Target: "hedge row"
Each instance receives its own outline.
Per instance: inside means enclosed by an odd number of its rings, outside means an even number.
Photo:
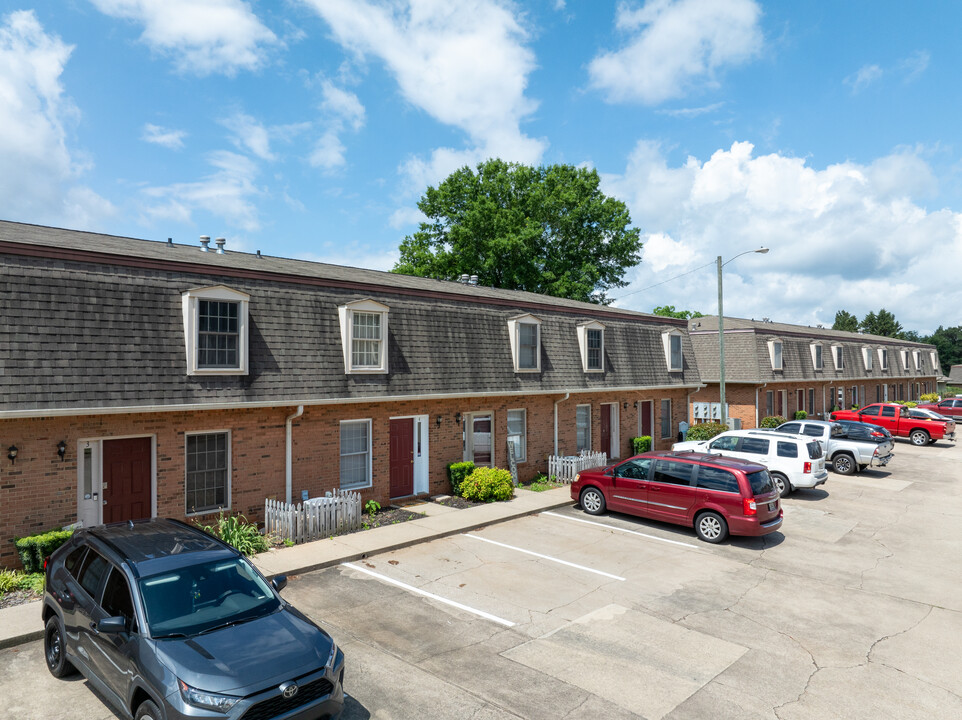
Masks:
[[[70,538],[73,532],[72,530],[54,530],[49,532],[16,539],[15,546],[26,573],[36,573],[43,572],[45,559]]]

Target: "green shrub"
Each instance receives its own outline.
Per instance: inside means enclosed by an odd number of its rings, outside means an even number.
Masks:
[[[475,471],[475,464],[469,460],[464,462],[460,462],[448,463],[447,468],[448,474],[451,485],[451,494],[461,496],[461,485],[465,478]]]
[[[686,434],[686,440],[693,441],[702,441],[710,439],[721,433],[729,429],[727,426],[720,423],[698,423],[690,426]]]
[[[476,469],[464,479],[460,486],[462,497],[468,500],[487,502],[510,499],[514,493],[514,488],[510,471],[498,468],[481,467]]]
[[[652,436],[639,436],[631,439],[631,442],[633,450],[633,454],[639,454],[650,451],[652,448]]]
[[[795,412],[794,417],[795,420],[804,420],[808,417],[808,413],[804,410],[800,410]]]
[[[775,428],[788,421],[786,418],[781,416],[767,416],[762,419],[759,426],[761,428]]]
[[[53,530],[44,533],[16,539],[15,546],[26,573],[43,573],[44,560],[71,537],[73,530]]]
[[[248,521],[244,515],[225,515],[221,511],[214,525],[203,525],[198,523],[199,527],[207,533],[219,538],[248,556],[270,549],[271,545],[270,539],[260,533],[256,523]]]
[[[927,393],[920,396],[920,400],[927,403],[932,402],[937,402],[939,398],[938,393]]]

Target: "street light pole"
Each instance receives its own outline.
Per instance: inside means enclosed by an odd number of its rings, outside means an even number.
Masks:
[[[716,261],[717,269],[718,315],[719,348],[720,362],[720,376],[719,383],[721,424],[727,425],[727,413],[725,392],[725,364],[724,331],[723,290],[722,270],[723,266],[743,255],[751,253],[765,254],[769,252],[768,248],[763,247],[756,250],[742,252],[729,260],[723,263],[722,256],[718,255]]]

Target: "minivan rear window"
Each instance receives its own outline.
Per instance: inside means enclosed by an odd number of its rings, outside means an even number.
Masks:
[[[762,470],[757,472],[746,474],[754,495],[763,495],[771,492],[775,489],[767,470]]]
[[[821,458],[823,454],[821,444],[818,442],[811,442],[807,443],[807,447],[810,459],[815,460]]]
[[[699,466],[696,482],[697,487],[709,490],[720,491],[734,493],[740,493],[737,478],[733,473],[723,469],[707,466]]]
[[[781,457],[798,458],[798,448],[796,443],[792,442],[783,442],[779,441],[777,444],[777,455]]]

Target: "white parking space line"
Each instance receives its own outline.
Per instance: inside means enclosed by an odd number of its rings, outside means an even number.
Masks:
[[[625,582],[625,578],[608,573],[595,569],[573,563],[518,547],[509,545],[468,533],[463,536],[473,538],[485,542],[550,561],[603,576],[612,579]]]
[[[556,517],[599,527],[614,531],[640,536],[645,538],[698,550],[703,549],[698,546],[682,542],[658,537],[609,525],[603,523],[576,518],[548,511],[540,513],[541,516],[547,516]]]
[[[386,583],[391,584],[411,592],[457,608],[508,627],[513,627],[515,623],[486,612],[462,604],[423,590],[351,563],[341,563],[342,566],[364,573]]]

